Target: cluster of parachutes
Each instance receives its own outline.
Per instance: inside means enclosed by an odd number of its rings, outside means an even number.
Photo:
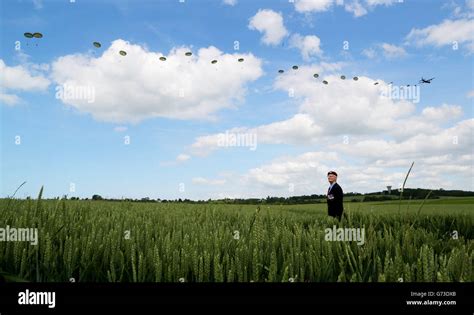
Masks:
[[[300,68],[296,65],[295,65],[291,67],[293,70],[297,70]],[[313,74],[313,77],[317,79],[318,77],[319,79],[319,75],[320,74],[317,73]],[[277,73],[283,74],[285,71],[283,69],[281,69],[277,71],[279,72]],[[325,80],[323,80],[322,83],[326,85],[330,83],[329,82]],[[342,75],[340,77],[341,80],[345,80],[346,78],[346,76]],[[356,76],[352,78],[354,81],[358,81],[359,78]],[[377,85],[378,83],[379,82],[375,82],[374,85]]]
[[[93,42],[93,46],[97,48],[101,48],[102,46],[100,42]],[[122,56],[126,56],[127,54],[127,52],[123,50],[120,50],[119,53]],[[161,61],[165,61],[168,59],[164,56],[162,56],[158,58]],[[192,56],[192,52],[189,51],[185,53],[185,56],[190,57],[188,56]],[[215,59],[211,61],[211,64],[216,64],[218,61]],[[240,58],[236,61],[240,62],[244,62],[244,58]]]
[[[43,37],[43,34],[38,32],[32,33],[26,32],[28,33],[24,33],[25,38],[34,38],[38,39]],[[102,46],[100,42],[96,41],[92,43],[95,48],[101,48]],[[422,78],[419,83],[431,83],[431,80],[435,78],[426,80]],[[122,56],[126,56],[127,52],[123,50],[120,50],[119,53]],[[158,58],[161,61],[165,61],[168,59],[164,56],[162,56]],[[192,52],[189,51],[184,54],[188,57],[192,56]],[[293,70],[297,70],[300,68],[296,65],[295,65],[291,67]],[[316,73],[312,76],[317,79],[318,79],[320,74]],[[321,81],[323,84],[327,85],[330,83],[326,80]],[[347,76],[341,75],[340,78],[341,80],[345,80]],[[211,64],[216,64],[218,61],[215,59],[211,61]],[[285,72],[283,69],[279,69],[278,73],[282,74]],[[355,76],[352,78],[354,81],[358,81],[359,77]],[[244,58],[240,58],[239,57],[238,62],[244,62]],[[378,85],[380,83],[378,82],[374,82],[374,85]],[[392,85],[392,82],[388,83]]]
[[[43,37],[43,34],[38,32],[33,33],[27,32],[26,33],[25,31],[24,36],[29,39],[35,38],[33,39],[39,39]],[[36,42],[36,46],[38,45]],[[27,44],[28,46],[28,41]]]

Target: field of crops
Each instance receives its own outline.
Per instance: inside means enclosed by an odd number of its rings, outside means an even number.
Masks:
[[[403,203],[400,211],[397,203],[345,203],[347,217],[340,222],[326,216],[326,205],[266,206],[248,206],[207,204],[145,203],[90,201],[32,200],[2,199],[0,203],[0,227],[38,227],[39,241],[37,246],[24,242],[0,242],[0,272],[7,281],[36,281],[65,282],[69,281],[112,282],[251,282],[282,282],[292,281],[327,282],[346,281],[365,282],[474,281],[474,231],[472,227],[474,199],[464,199],[465,203],[455,200],[430,200],[419,210],[420,202]],[[325,241],[325,229],[333,226],[365,228],[365,243],[360,246],[353,242]],[[453,236],[453,231],[457,231],[457,238]]]

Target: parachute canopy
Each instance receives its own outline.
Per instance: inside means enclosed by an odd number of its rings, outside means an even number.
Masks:
[[[212,60],[211,63],[213,64],[217,63],[217,60]]]
[[[358,77],[356,76],[352,78],[354,79],[352,80],[357,81],[358,79]]]
[[[97,42],[93,42],[93,45],[97,48],[101,48],[101,43]]]
[[[282,69],[278,70],[278,73],[284,73],[284,70],[280,70]]]
[[[23,34],[25,35],[24,36],[27,38],[33,38],[33,34],[28,32],[27,32]]]
[[[342,74],[340,78],[343,80],[345,80],[347,78],[343,75]]]
[[[126,56],[127,55],[126,51],[121,50],[120,52],[119,50],[119,54],[123,56]]]
[[[187,52],[186,51],[185,56],[191,56],[192,54],[192,52]]]
[[[312,76],[315,78],[318,78],[319,76],[320,75],[316,73]]]
[[[295,64],[292,68],[293,70],[297,70],[298,68],[297,64],[296,66]]]
[[[42,33],[41,33],[35,32],[37,33],[33,33],[33,37],[36,38],[42,38],[43,37]]]
[[[238,62],[243,62],[244,60],[244,58],[240,58],[239,57]]]
[[[329,82],[325,80],[324,79],[323,84],[326,84],[327,86],[328,83]]]
[[[164,61],[166,61],[166,57],[162,56],[159,58],[159,60]]]
[[[376,82],[375,81],[374,85],[378,85],[380,83]]]

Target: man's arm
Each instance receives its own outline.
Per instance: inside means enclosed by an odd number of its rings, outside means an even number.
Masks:
[[[343,192],[342,188],[338,185],[338,186],[335,192],[334,193],[335,200],[341,203],[342,205],[343,199]]]

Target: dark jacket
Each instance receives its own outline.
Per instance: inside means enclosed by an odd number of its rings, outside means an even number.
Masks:
[[[329,216],[337,217],[341,217],[343,212],[343,191],[339,184],[336,182],[331,189],[331,190],[328,189],[327,197],[328,213]]]

